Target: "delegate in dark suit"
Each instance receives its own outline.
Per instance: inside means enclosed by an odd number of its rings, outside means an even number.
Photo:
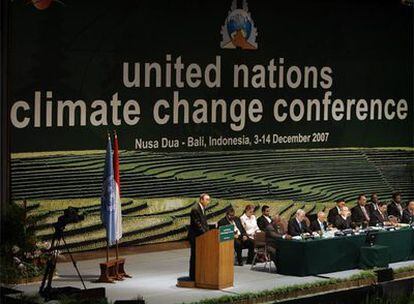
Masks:
[[[254,241],[248,237],[246,232],[239,218],[235,216],[233,220],[236,227],[237,227],[240,232],[240,234],[238,238],[237,239],[235,235],[234,242],[234,247],[237,257],[238,264],[241,265],[243,264],[242,259],[242,249],[247,247],[248,251],[248,257],[247,261],[249,264],[253,260],[254,254]],[[223,217],[218,223],[219,228],[221,226],[232,225],[227,216]],[[245,237],[245,240],[243,240],[243,237]]]
[[[371,217],[374,211],[378,209],[378,205],[375,203],[369,203],[371,204],[367,204],[366,207],[369,213],[370,218]]]
[[[373,211],[371,216],[370,223],[371,226],[376,226],[377,224],[382,225],[383,225],[384,222],[388,220],[388,216],[385,214],[381,214],[381,212],[377,209]]]
[[[265,232],[267,249],[269,254],[271,258],[275,264],[276,266],[276,240],[282,238],[283,236],[283,231],[282,227],[273,223],[269,223],[264,230]]]
[[[348,216],[345,220],[341,215],[337,215],[335,221],[335,227],[340,230],[350,229],[351,227],[351,223],[352,221],[350,216]]]
[[[414,214],[413,214],[406,208],[405,210],[404,208],[403,214],[401,220],[402,224],[403,223],[409,224],[414,223]]]
[[[364,222],[369,222],[370,218],[368,209],[369,208],[365,207],[366,217],[360,205],[357,205],[351,209],[351,221],[357,225],[358,226],[362,224]]]
[[[338,208],[336,206],[334,207],[333,208],[329,210],[328,215],[328,222],[331,224],[335,225],[336,216],[339,214]]]
[[[265,231],[265,230],[267,226],[270,222],[268,221],[264,215],[263,215],[258,218],[257,219],[257,224],[259,228],[261,231]]]
[[[195,261],[196,255],[195,251],[196,245],[195,246],[196,241],[196,237],[201,235],[209,230],[209,227],[207,222],[207,218],[199,203],[196,203],[192,208],[190,214],[190,224],[188,234],[189,241],[191,246],[190,265],[190,278],[195,281],[195,267],[196,263]]]
[[[388,215],[391,216],[391,215],[396,217],[400,221],[402,217],[403,211],[403,207],[401,204],[397,205],[394,201],[388,205],[387,210]]]
[[[304,221],[303,221],[299,223],[295,217],[289,221],[288,228],[288,234],[292,236],[298,236],[302,234],[303,233],[308,232],[310,233],[311,231]]]
[[[320,222],[319,222],[317,218],[316,220],[312,221],[310,227],[311,230],[316,232],[317,231],[321,231],[322,229]],[[322,224],[324,231],[327,231],[328,225],[326,221],[325,221],[323,222],[322,223]]]

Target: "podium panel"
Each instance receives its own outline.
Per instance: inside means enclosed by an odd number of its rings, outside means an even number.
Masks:
[[[196,238],[196,272],[195,285],[200,288],[215,289],[221,289],[233,286],[234,276],[234,238],[233,226],[225,226],[211,230]],[[231,232],[231,238],[229,232]]]

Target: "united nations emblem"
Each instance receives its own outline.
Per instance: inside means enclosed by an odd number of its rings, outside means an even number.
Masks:
[[[220,44],[221,48],[228,49],[233,49],[238,47],[242,49],[254,50],[258,48],[256,41],[257,31],[250,13],[248,10],[247,0],[243,0],[242,4],[242,8],[237,8],[237,0],[233,0],[230,10],[224,24],[221,29],[222,39]]]

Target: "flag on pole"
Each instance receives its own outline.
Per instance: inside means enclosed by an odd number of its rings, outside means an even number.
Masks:
[[[114,137],[114,141],[113,164],[114,170],[115,192],[115,210],[117,223],[116,228],[116,240],[118,240],[123,237],[122,236],[122,212],[121,210],[120,183],[119,158],[118,141],[117,135],[115,132]]]
[[[101,202],[101,218],[106,231],[107,240],[109,245],[113,245],[116,241],[117,221],[116,213],[115,208],[115,203],[116,199],[114,174],[113,161],[112,149],[111,144],[111,139],[108,133],[108,140],[106,152],[105,165],[104,171],[102,191]]]

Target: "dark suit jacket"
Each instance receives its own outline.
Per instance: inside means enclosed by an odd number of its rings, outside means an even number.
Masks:
[[[371,217],[370,221],[370,225],[372,226],[376,226],[378,224],[383,224],[385,220],[386,222],[388,219],[387,220],[388,216],[385,213],[383,217],[380,212],[378,210],[374,210]]]
[[[377,205],[373,203],[368,203],[370,204],[366,204],[366,208],[368,211],[370,217],[371,217],[374,211],[378,209],[378,206]]]
[[[351,223],[352,221],[350,216],[345,220],[339,215],[337,215],[335,221],[335,227],[340,230],[350,229],[351,227]]]
[[[257,220],[257,224],[259,228],[261,231],[265,231],[266,228],[269,223],[267,219],[262,215],[263,216],[260,216]]]
[[[297,236],[303,233],[307,232],[311,232],[309,228],[303,220],[301,223],[301,228],[299,225],[295,217],[291,218],[288,225],[288,234],[292,236]]]
[[[237,217],[235,217],[234,220],[236,226],[239,230],[241,234],[241,236],[247,236],[246,232],[239,218]],[[218,221],[218,225],[219,227],[222,226],[231,225],[232,223],[230,222],[226,216],[225,217],[221,219]]]
[[[310,226],[310,229],[313,231],[320,231],[321,229],[318,221],[317,218],[314,222],[313,220]],[[327,221],[323,222],[323,224],[325,231],[327,230],[328,226],[327,222],[325,222]]]
[[[192,208],[190,214],[190,224],[188,234],[189,240],[193,240],[198,236],[208,231],[209,227],[207,222],[207,218],[203,212],[198,202]]]
[[[337,206],[333,207],[333,208],[329,210],[327,220],[328,218],[328,222],[332,224],[335,224],[335,220],[337,215],[339,214],[338,211]]]
[[[393,202],[389,204],[387,208],[387,212],[389,216],[391,215],[397,217],[399,221],[402,217],[402,212],[401,214],[397,206],[397,205],[393,200]],[[401,207],[404,209],[403,205],[401,203]]]
[[[275,254],[276,250],[276,240],[283,237],[283,233],[282,228],[277,226],[272,223],[269,223],[265,228],[266,243],[268,251],[272,254]]]
[[[403,210],[403,214],[401,220],[402,223],[410,224],[414,222],[414,215],[411,214],[407,208]]]
[[[367,220],[364,215],[364,214],[360,205],[357,205],[351,209],[351,220],[358,225],[359,225],[363,222],[367,221]],[[365,207],[366,213],[367,211],[368,216],[370,216],[370,213],[367,207]]]

